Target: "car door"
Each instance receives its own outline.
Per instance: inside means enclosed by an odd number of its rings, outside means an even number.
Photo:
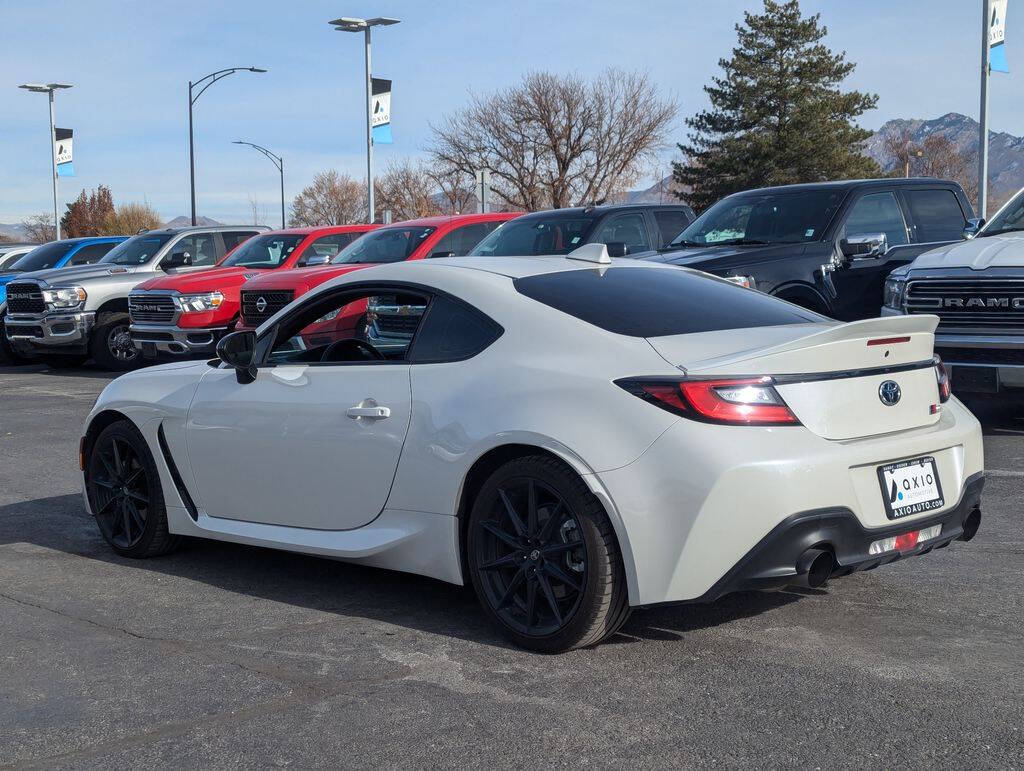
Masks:
[[[275,335],[272,346],[266,335],[260,341],[270,349],[256,371],[254,382],[239,383],[234,369],[211,369],[201,380],[189,411],[187,425],[188,454],[201,508],[211,516],[258,523],[324,530],[354,529],[370,522],[380,514],[387,501],[410,421],[410,370],[405,350],[391,353],[387,359],[360,358],[361,344],[352,342],[356,331],[349,329],[324,332],[324,320],[343,315],[346,306],[379,294],[401,291],[382,285],[358,292],[340,290],[310,297],[268,334]],[[304,333],[311,327],[321,329],[314,337]],[[330,351],[345,349],[344,357]]]
[[[222,255],[222,247],[218,242],[216,233],[192,233],[181,237],[166,251],[166,255],[161,260],[161,268],[172,274],[185,273],[203,269],[213,266]],[[171,267],[167,267],[175,257],[188,253],[188,263],[183,265],[179,263]]]
[[[839,258],[840,265],[831,276],[838,296],[833,303],[833,314],[838,319],[851,320],[876,316],[881,305],[884,280],[889,272],[913,259],[911,233],[898,198],[893,190],[872,190],[861,194],[853,200],[836,232],[834,247]],[[842,257],[841,242],[851,236],[885,233],[889,249],[885,255],[873,257]]]

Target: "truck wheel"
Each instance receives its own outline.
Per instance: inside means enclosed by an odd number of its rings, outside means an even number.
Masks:
[[[101,314],[91,336],[90,351],[93,359],[100,368],[112,371],[125,371],[134,368],[141,358],[140,353],[135,347],[129,335],[130,319],[128,313],[113,313]]]

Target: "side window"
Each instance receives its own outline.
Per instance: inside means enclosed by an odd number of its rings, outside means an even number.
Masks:
[[[224,244],[225,254],[231,251],[237,246],[254,235],[254,232],[222,232],[221,234]]]
[[[358,233],[340,233],[322,237],[314,241],[307,247],[299,261],[299,266],[305,265],[310,257],[317,256],[326,257],[332,259],[346,246],[362,234]]]
[[[87,245],[78,250],[71,258],[69,265],[76,265],[91,264],[97,262],[113,248],[118,244],[114,242],[103,243]]]
[[[214,234],[193,234],[183,238],[174,245],[171,250],[172,254],[184,251],[191,254],[191,266],[211,266],[217,261],[217,252]]]
[[[466,225],[452,230],[443,237],[433,249],[431,254],[451,252],[456,256],[463,256],[468,254],[480,241],[501,224],[500,222],[485,222]]]
[[[413,363],[425,363],[468,358],[482,351],[497,339],[503,331],[501,327],[482,314],[463,304],[443,296],[437,296],[431,303],[421,324],[411,357]]]
[[[692,221],[685,210],[679,209],[675,210],[655,209],[653,212],[663,246],[670,244]]]
[[[962,238],[963,230],[966,225],[966,219],[954,191],[937,189],[938,190],[909,190],[904,193],[914,225],[916,240],[922,243],[957,240]]]
[[[891,191],[864,195],[853,206],[844,225],[842,237],[846,238],[851,236],[882,232],[886,234],[889,247],[908,243],[907,231],[903,215],[895,196]]]
[[[640,212],[615,215],[606,220],[592,241],[598,243],[609,243],[620,242],[625,244],[628,250],[626,254],[634,254],[652,249],[647,232],[645,218]]]
[[[373,290],[338,292],[317,296],[305,304],[299,312],[283,323],[277,332],[274,345],[265,362],[269,365],[297,363],[314,364],[362,364],[392,361],[405,361],[409,346],[416,332],[428,302],[425,296],[401,290],[392,294],[381,294],[381,288]],[[376,319],[369,318],[376,313],[388,315],[393,308],[401,308],[403,321],[407,322],[400,333],[382,334],[374,326]]]

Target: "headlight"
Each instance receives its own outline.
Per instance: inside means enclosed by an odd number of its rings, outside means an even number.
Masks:
[[[902,310],[903,295],[906,283],[906,278],[893,278],[891,277],[886,279],[884,284],[883,301],[883,306],[898,310]]]
[[[65,287],[46,289],[42,292],[44,302],[49,306],[55,309],[65,309],[76,308],[85,302],[87,298],[87,294],[83,287],[76,286],[71,287]]]
[[[223,295],[219,292],[200,294],[190,295],[183,295],[176,298],[179,309],[184,313],[211,311],[217,309],[223,302]]]

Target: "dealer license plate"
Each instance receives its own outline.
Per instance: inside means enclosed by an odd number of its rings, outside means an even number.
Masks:
[[[898,519],[906,516],[934,510],[943,507],[944,501],[934,458],[929,456],[902,461],[881,466],[877,470],[888,519]]]

